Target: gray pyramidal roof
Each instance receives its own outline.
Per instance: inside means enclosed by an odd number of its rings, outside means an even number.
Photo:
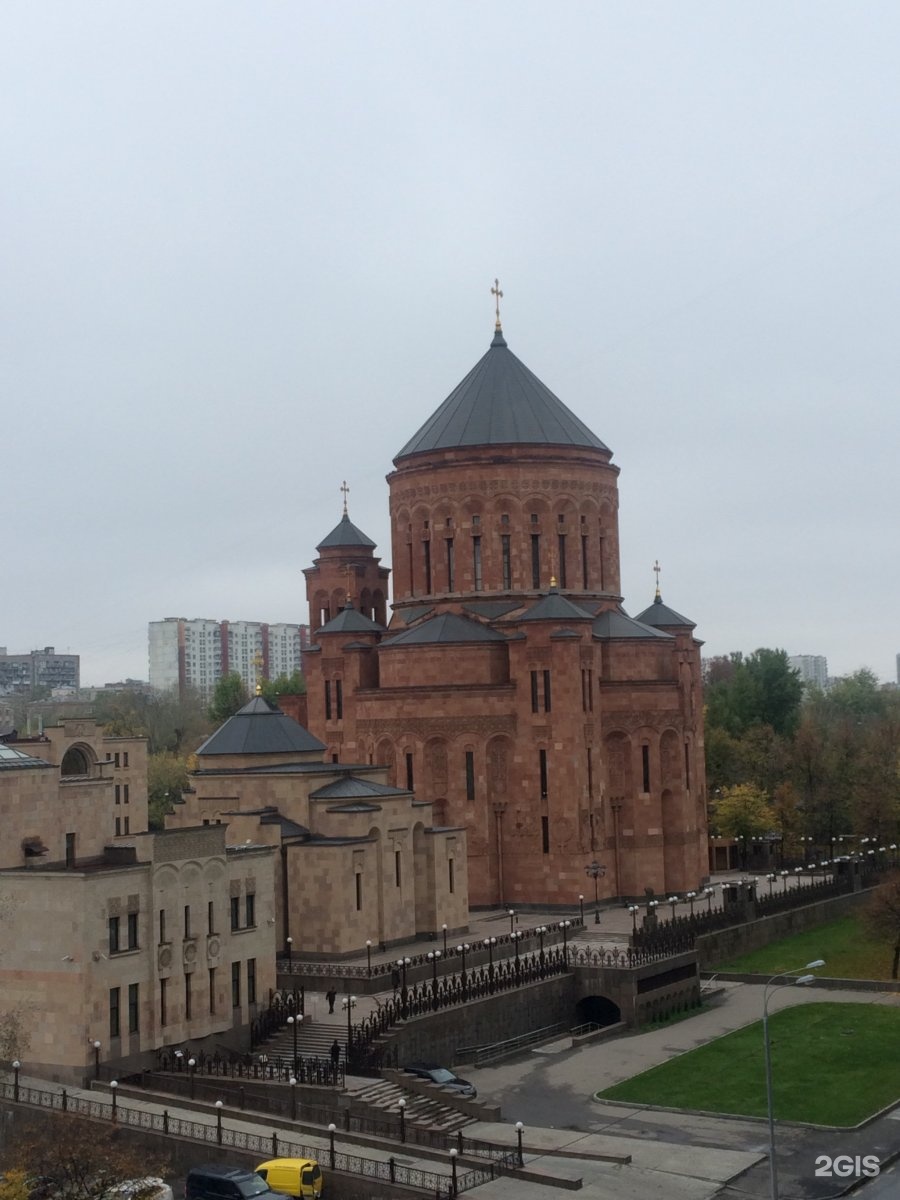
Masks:
[[[320,627],[317,633],[380,633],[385,631],[385,627],[372,620],[353,608],[349,600],[339,614]]]
[[[661,596],[657,593],[653,603],[635,618],[644,624],[656,627],[679,627],[695,628],[696,624],[673,610],[662,602]]]
[[[227,721],[201,745],[197,752],[198,756],[211,755],[260,755],[320,752],[326,747],[297,722],[270,704],[261,696],[256,696]]]
[[[432,644],[455,644],[506,641],[504,635],[478,622],[454,613],[444,613],[433,618],[426,620],[387,639],[381,643],[382,647],[406,646]]]
[[[395,456],[395,462],[410,455],[457,447],[519,444],[576,446],[608,450],[602,441],[577,417],[510,351],[501,330],[497,329],[489,350],[419,430]]]
[[[579,607],[560,594],[556,588],[552,587],[547,595],[543,596],[540,600],[525,612],[513,619],[518,622],[527,621],[549,620],[556,621],[578,620],[585,621],[593,619],[593,614]]]
[[[335,547],[364,547],[374,549],[376,544],[354,525],[350,520],[348,514],[344,513],[340,522],[317,546],[318,550]]]
[[[595,619],[592,628],[594,637],[602,640],[611,639],[653,639],[658,638],[671,639],[673,635],[661,631],[629,617],[620,610],[610,609],[599,614]]]

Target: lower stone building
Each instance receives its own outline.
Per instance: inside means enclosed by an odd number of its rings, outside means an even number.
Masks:
[[[57,764],[28,753],[23,744],[0,746],[0,1058],[21,1060],[27,1072],[76,1083],[99,1067],[118,1072],[154,1063],[157,1050],[174,1045],[213,1049],[224,1044],[246,1048],[248,1025],[275,986],[274,856],[268,846],[226,847],[224,826],[187,828],[154,834],[146,831],[146,797],[130,811],[143,811],[143,830],[115,836],[115,812],[125,808],[122,791],[116,805],[115,751],[108,760],[102,731],[82,728]],[[65,774],[77,760],[79,774]]]
[[[418,800],[411,789],[393,785],[384,766],[325,761],[323,745],[294,720],[257,695],[207,740],[197,753],[198,768],[190,775],[191,788],[167,820],[167,827],[223,824],[229,845],[264,844],[275,850],[275,914],[280,946],[297,954],[341,957],[372,946],[397,944],[420,935],[467,928],[468,886],[465,830],[433,824],[432,804]]]

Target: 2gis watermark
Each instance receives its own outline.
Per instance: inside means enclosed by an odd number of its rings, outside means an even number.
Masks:
[[[852,1178],[870,1178],[880,1175],[880,1161],[878,1157],[873,1155],[818,1155],[815,1160],[816,1168],[814,1174],[818,1177],[847,1179]]]

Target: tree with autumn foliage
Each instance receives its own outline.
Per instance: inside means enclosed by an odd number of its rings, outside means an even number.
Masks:
[[[34,1174],[37,1165],[43,1183],[55,1200],[102,1200],[111,1190],[128,1181],[147,1181],[146,1194],[154,1190],[149,1178],[162,1176],[168,1169],[164,1161],[148,1161],[148,1152],[144,1147],[130,1144],[120,1130],[72,1116],[53,1117],[52,1128],[34,1128],[15,1140],[7,1157],[15,1168]],[[133,1194],[135,1200],[145,1193],[138,1188]]]

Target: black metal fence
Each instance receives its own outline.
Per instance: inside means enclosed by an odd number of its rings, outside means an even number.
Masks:
[[[289,1082],[292,1077],[297,1084],[342,1087],[345,1077],[343,1060],[335,1063],[329,1058],[315,1057],[254,1056],[249,1054],[224,1056],[218,1053],[210,1056],[198,1051],[195,1057],[186,1059],[183,1052],[173,1052],[168,1048],[157,1055],[157,1070],[190,1076],[213,1076],[252,1081]]]
[[[273,1131],[270,1136],[233,1128],[225,1124],[220,1108],[213,1124],[129,1106],[114,1095],[111,1103],[69,1095],[66,1089],[50,1091],[22,1084],[17,1077],[14,1082],[0,1082],[0,1095],[6,1100],[46,1110],[52,1110],[170,1136],[247,1151],[263,1158],[285,1156],[317,1159],[332,1170],[360,1177],[398,1184],[437,1198],[452,1198],[494,1179],[502,1172],[514,1169],[519,1163],[517,1153],[506,1150],[502,1159],[491,1160],[483,1166],[461,1166],[451,1159],[451,1175],[408,1166],[392,1157],[386,1160],[368,1158],[336,1149],[335,1130],[327,1130],[328,1148],[313,1147]]]
[[[440,952],[439,970],[447,971],[447,964],[452,963],[451,972],[458,971],[465,958],[474,963],[477,957],[486,957],[490,952],[501,954],[504,948],[524,943],[530,948],[542,941],[550,947],[575,935],[584,928],[583,916],[566,917],[566,925],[561,921],[495,935],[488,939],[476,938],[469,943],[465,938],[435,937],[435,944]],[[365,965],[332,962],[323,960],[309,960],[280,956],[277,961],[277,973],[305,976],[329,976],[348,979],[381,978],[389,982],[396,972],[400,961],[404,961],[408,972],[420,967],[432,967],[434,951],[404,957],[399,953],[396,961],[369,963]],[[487,946],[488,940],[491,944],[491,952]]]

